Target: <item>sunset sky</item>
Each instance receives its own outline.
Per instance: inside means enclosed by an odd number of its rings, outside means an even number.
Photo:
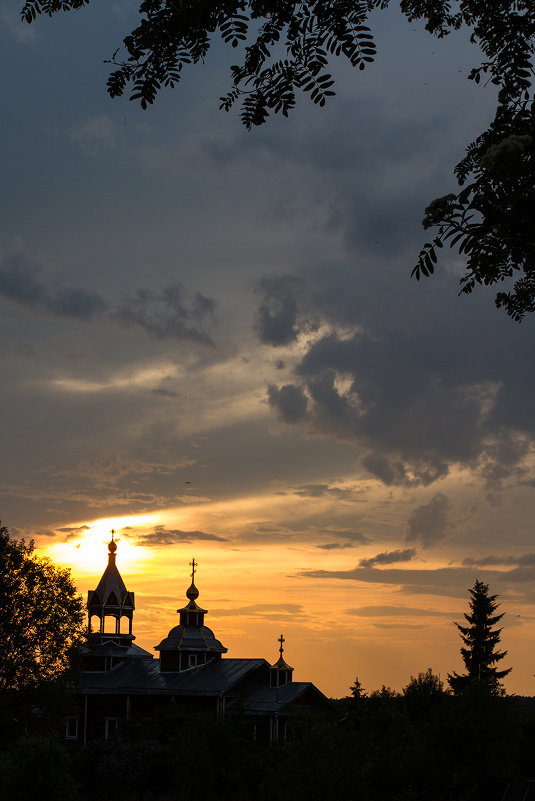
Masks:
[[[500,597],[509,691],[535,696],[535,547],[533,540],[535,457],[533,318],[517,325],[494,307],[492,290],[457,297],[462,260],[448,252],[436,277],[418,284],[408,276],[427,235],[420,226],[428,202],[455,189],[453,167],[492,116],[495,90],[465,80],[478,57],[465,32],[439,42],[391,9],[375,16],[378,61],[362,73],[334,63],[337,93],[322,110],[303,97],[289,119],[277,118],[248,134],[236,113],[218,111],[219,97],[227,92],[233,54],[217,43],[204,64],[187,70],[179,89],[165,91],[146,113],[126,99],[109,100],[105,88],[109,59],[136,21],[129,0],[94,1],[82,11],[37,20],[30,28],[19,21],[14,0],[0,0],[0,42],[3,64],[2,182],[4,200],[0,224],[0,329],[2,333],[2,469],[0,516],[16,537],[34,537],[41,551],[71,569],[82,594],[95,587],[106,564],[110,528],[118,530],[117,562],[127,586],[136,593],[135,642],[150,651],[177,621],[176,610],[184,603],[192,555],[198,560],[199,603],[209,611],[206,621],[233,657],[263,657],[275,662],[281,631],[296,680],[315,682],[327,695],[345,696],[356,675],[368,691],[386,684],[398,690],[427,666],[443,677],[462,668],[457,629],[476,578],[487,582]]]

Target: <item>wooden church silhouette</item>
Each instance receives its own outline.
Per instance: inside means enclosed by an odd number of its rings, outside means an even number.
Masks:
[[[133,631],[134,593],[127,590],[116,563],[117,545],[113,532],[108,547],[108,564],[96,588],[88,593],[88,644],[83,650],[83,671],[78,689],[79,715],[67,720],[67,739],[83,742],[109,737],[121,720],[135,717],[148,718],[171,702],[177,703],[187,710],[222,716],[240,715],[250,721],[253,736],[273,742],[286,735],[291,721],[304,716],[335,716],[334,708],[327,697],[310,682],[293,682],[293,669],[283,659],[284,637],[280,636],[279,659],[272,665],[262,658],[240,659],[226,657],[227,650],[203,621],[208,611],[198,606],[199,591],[195,585],[196,561],[192,560],[191,584],[186,592],[187,604],[178,610],[179,622],[155,648],[158,658],[135,644]],[[114,618],[113,632],[106,631],[108,618]]]

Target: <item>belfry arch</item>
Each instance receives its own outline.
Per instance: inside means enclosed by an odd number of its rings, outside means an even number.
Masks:
[[[117,544],[114,539],[115,530],[112,530],[112,538],[108,545],[108,564],[96,589],[88,592],[87,608],[88,612],[88,634],[101,639],[112,639],[119,645],[128,646],[134,638],[132,633],[133,617],[135,607],[134,593],[128,591],[116,565],[116,558]],[[127,631],[122,630],[127,620]],[[98,622],[96,628],[94,624],[95,617]]]

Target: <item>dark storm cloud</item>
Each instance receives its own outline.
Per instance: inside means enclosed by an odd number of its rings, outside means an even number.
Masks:
[[[193,293],[189,291],[180,283],[175,283],[165,287],[159,294],[147,289],[138,288],[133,294],[125,297],[123,301],[113,312],[113,318],[126,327],[140,326],[156,339],[170,338],[195,340],[205,344],[212,344],[212,341],[204,329],[205,324],[213,321],[215,306],[214,301],[198,292]]]
[[[437,493],[431,501],[416,508],[412,513],[407,523],[407,528],[406,539],[409,541],[417,540],[421,542],[423,547],[426,548],[445,537],[447,528],[449,524],[448,519],[448,514],[450,507],[450,503],[447,497],[442,493]]]
[[[254,327],[261,342],[275,346],[286,345],[296,340],[298,334],[297,321],[297,300],[296,295],[302,285],[302,281],[293,275],[261,279],[257,290],[263,297],[258,307]]]
[[[107,310],[107,304],[98,293],[79,288],[62,286],[48,286],[40,279],[40,269],[21,254],[11,253],[3,259],[0,265],[0,294],[10,300],[33,310],[47,312],[56,316],[72,318],[83,321],[90,321],[96,316],[101,315]]]
[[[410,482],[404,465],[400,462],[391,462],[384,455],[377,453],[370,453],[362,459],[362,463],[369,473],[383,482],[386,486],[405,484]]]
[[[156,525],[151,533],[141,535],[137,540],[138,544],[146,546],[167,546],[179,543],[188,543],[200,540],[226,542],[226,539],[217,535],[200,531],[185,531],[174,529],[168,529],[163,525]]]
[[[272,384],[268,389],[268,401],[271,408],[276,411],[280,420],[287,423],[296,423],[305,419],[307,413],[308,401],[306,394],[300,386],[289,384],[278,388]]]
[[[397,550],[389,552],[382,552],[370,558],[360,560],[359,567],[373,567],[377,565],[384,565],[398,563],[412,560],[416,555],[416,551],[413,549],[406,549],[404,550]]]
[[[512,430],[509,436],[500,438],[488,445],[486,462],[482,468],[481,473],[490,488],[499,487],[503,479],[507,478],[514,473],[521,480],[526,471],[520,464],[531,448],[528,440],[517,435]]]
[[[399,334],[395,337],[373,338],[359,334],[343,339],[332,332],[311,346],[296,370],[305,384],[313,404],[311,415],[314,426],[337,437],[356,439],[376,446],[373,452],[395,451],[397,445],[405,458],[411,460],[416,480],[425,484],[447,473],[447,460],[467,460],[475,457],[481,401],[474,389],[441,377],[431,352],[422,353],[415,343]],[[456,436],[452,437],[452,425],[455,420]],[[340,378],[349,386],[339,388]],[[402,472],[391,467],[392,474]]]
[[[415,617],[428,616],[432,617],[441,616],[450,617],[452,613],[422,608],[416,608],[400,606],[393,606],[386,605],[382,606],[366,606],[355,608],[345,610],[347,614],[363,617],[392,617],[417,616]]]
[[[303,424],[308,431],[351,443],[363,449],[362,466],[372,475],[387,485],[427,486],[448,475],[452,465],[464,465],[477,472],[493,492],[510,476],[518,482],[529,480],[525,460],[535,436],[535,420],[526,407],[526,397],[530,397],[531,377],[521,366],[528,358],[528,329],[522,338],[507,320],[490,319],[490,311],[481,314],[480,325],[475,329],[469,315],[461,316],[462,308],[456,311],[462,321],[452,328],[438,299],[428,322],[429,328],[412,332],[406,315],[403,329],[392,330],[385,315],[363,331],[357,330],[351,335],[337,333],[337,321],[357,329],[370,304],[354,299],[347,274],[330,275],[331,282],[321,294],[322,278],[314,275],[299,302],[316,312],[331,331],[311,342],[300,362],[287,375],[286,384],[269,386],[268,403],[282,423]]]

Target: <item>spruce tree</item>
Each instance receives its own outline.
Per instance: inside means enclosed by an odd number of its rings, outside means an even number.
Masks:
[[[470,613],[464,615],[468,625],[455,624],[465,645],[460,649],[467,673],[461,676],[455,672],[448,675],[448,683],[455,694],[460,694],[469,683],[476,681],[487,688],[492,695],[500,695],[504,693],[500,680],[510,673],[511,669],[498,670],[496,666],[506,655],[508,651],[498,651],[496,648],[501,638],[501,628],[494,628],[503,617],[504,613],[494,614],[500,605],[496,602],[497,595],[489,595],[489,585],[477,580],[469,591],[471,596],[469,603]]]

